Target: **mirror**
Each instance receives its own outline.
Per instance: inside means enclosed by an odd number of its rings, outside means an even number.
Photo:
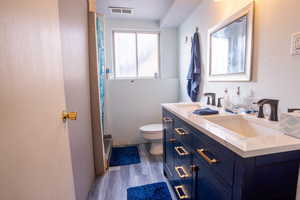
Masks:
[[[253,26],[253,18],[254,4],[252,3],[246,7],[241,10],[215,27],[209,30],[209,50],[208,54],[209,66],[209,72],[208,81],[250,81],[251,79],[252,40]]]

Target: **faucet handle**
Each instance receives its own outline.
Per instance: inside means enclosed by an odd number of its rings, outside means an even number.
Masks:
[[[204,96],[208,96],[207,104],[209,105],[212,104],[210,105],[216,106],[216,100],[215,102],[216,97],[216,93],[204,93]],[[210,96],[212,100],[211,104],[210,102]]]
[[[210,96],[208,96],[207,99],[207,105],[210,105],[211,103]]]
[[[218,100],[217,107],[222,107],[221,100],[225,98],[222,97],[219,97]]]

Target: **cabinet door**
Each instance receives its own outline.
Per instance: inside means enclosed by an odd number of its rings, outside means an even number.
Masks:
[[[175,139],[174,138],[174,133],[172,132],[173,126],[173,119],[171,115],[166,111],[164,109],[163,114],[163,143],[164,151],[163,155],[164,167],[167,172],[171,177],[169,177],[169,179],[171,178],[173,174],[171,169],[175,168],[174,167],[174,151],[173,151]]]
[[[231,188],[225,184],[224,184],[219,180],[218,180],[213,171],[206,167],[198,158],[194,158],[194,164],[198,167],[195,184],[196,184],[196,199],[199,200],[231,200],[232,196]]]

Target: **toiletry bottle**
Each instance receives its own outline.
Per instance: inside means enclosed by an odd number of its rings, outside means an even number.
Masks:
[[[240,87],[237,87],[237,91],[235,96],[233,96],[232,101],[232,108],[235,113],[239,113],[244,109],[240,109],[243,107],[242,103],[243,105],[241,97]]]
[[[255,94],[253,89],[251,89],[249,94],[245,99],[245,103],[247,111],[247,113],[255,113],[256,107],[258,107],[254,104],[258,101],[255,100]]]
[[[231,109],[230,106],[231,108],[230,103],[230,99],[228,94],[228,90],[227,87],[224,91],[225,95],[224,93],[224,100],[223,107],[224,111],[226,109]]]

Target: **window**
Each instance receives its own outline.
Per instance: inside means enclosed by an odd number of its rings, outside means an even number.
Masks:
[[[159,33],[126,32],[119,32],[115,31],[117,32],[113,32],[114,48],[114,78],[118,79],[135,78],[155,78],[159,76]]]

